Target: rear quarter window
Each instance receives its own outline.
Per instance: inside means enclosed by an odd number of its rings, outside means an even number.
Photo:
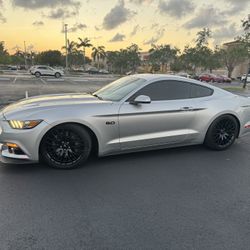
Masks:
[[[194,98],[205,97],[213,95],[214,90],[207,87],[195,84],[191,84],[191,94],[190,92],[191,98]]]

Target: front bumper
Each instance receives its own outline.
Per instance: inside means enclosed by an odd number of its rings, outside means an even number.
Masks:
[[[46,122],[43,122],[33,129],[23,130],[12,129],[6,120],[0,120],[0,161],[4,163],[18,164],[23,163],[23,164],[37,162],[39,161],[39,148],[40,142],[43,136],[50,127]],[[18,146],[18,150],[14,150],[7,146],[10,142],[10,144],[15,144]]]

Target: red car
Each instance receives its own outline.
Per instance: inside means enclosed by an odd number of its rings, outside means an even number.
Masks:
[[[223,78],[223,82],[230,83],[232,82],[231,78],[228,77],[224,75],[220,76]]]
[[[219,76],[217,76],[213,74],[202,74],[204,75],[200,75],[199,78],[200,81],[211,82],[216,82],[221,83],[223,82],[223,78]]]

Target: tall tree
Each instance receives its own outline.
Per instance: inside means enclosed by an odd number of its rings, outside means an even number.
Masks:
[[[165,71],[168,66],[169,65],[174,61],[179,51],[176,47],[172,48],[171,46],[167,44],[168,45],[162,45],[156,46],[158,45],[153,45],[151,49],[149,51],[150,55],[149,56],[149,60],[150,64],[154,67],[156,66],[160,67],[162,72]]]
[[[92,49],[92,53],[91,55],[95,62],[96,61],[97,61],[98,69],[100,69],[100,62],[101,58],[102,60],[106,58],[106,56],[105,47],[103,46],[99,46],[97,47],[93,47]]]
[[[79,39],[78,37],[79,43],[77,44],[77,48],[82,48],[83,54],[83,66],[85,69],[85,60],[86,52],[86,48],[92,47],[92,44],[90,43],[90,39],[86,38],[83,39],[79,37]]]
[[[249,18],[242,21],[242,26],[245,32],[246,33],[242,36],[241,41],[245,44],[247,52],[248,65],[246,75],[246,77],[244,81],[243,88],[246,88],[247,84],[247,81],[248,77],[247,77],[250,72],[249,73],[250,69],[250,15],[247,17]]]
[[[37,63],[42,64],[53,66],[61,66],[62,64],[62,55],[60,51],[56,50],[47,50],[49,51],[44,51],[39,53],[36,57],[35,59]]]
[[[67,43],[67,49],[64,45],[62,48],[63,50],[67,50],[69,63],[69,67],[71,68],[74,62],[74,58],[73,60],[74,54],[78,53],[77,52],[77,46],[76,42],[68,40]]]
[[[8,52],[5,48],[5,45],[3,41],[0,41],[0,64],[9,64],[10,62],[10,57]]]
[[[208,45],[208,41],[210,37],[211,39],[211,30],[208,28],[203,28],[202,30],[198,32],[196,36],[197,36],[196,41],[196,46],[199,48],[203,47]]]
[[[225,48],[221,49],[219,53],[220,53],[220,57],[222,62],[226,67],[228,71],[228,77],[231,77],[233,71],[235,67],[239,64],[243,62],[247,59],[247,53],[245,44],[240,41],[236,41],[235,44],[229,45]]]

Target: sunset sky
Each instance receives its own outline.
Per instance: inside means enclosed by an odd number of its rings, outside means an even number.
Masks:
[[[193,42],[197,32],[204,27],[210,27],[213,33],[213,39],[211,39],[211,46],[231,40],[242,32],[241,23],[241,19],[246,18],[250,11],[250,0],[155,0],[0,0],[0,41],[4,41],[10,52],[13,52],[15,47],[19,47],[23,50],[23,44],[26,40],[27,47],[34,51],[38,51],[50,49],[60,49],[64,44],[64,36],[62,29],[64,23],[69,24],[69,39],[76,41],[78,37],[89,37],[95,46],[104,45],[108,51],[126,47],[132,43],[136,43],[146,52],[152,43],[159,44],[167,43],[178,47],[182,49],[187,44]]]

